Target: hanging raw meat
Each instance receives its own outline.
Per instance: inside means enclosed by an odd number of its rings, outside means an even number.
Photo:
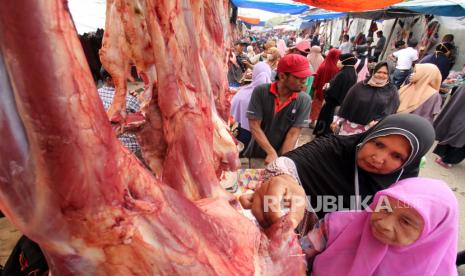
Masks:
[[[108,112],[111,121],[124,123],[125,111],[126,81],[129,75],[129,66],[131,62],[135,64],[145,84],[142,109],[148,121],[138,135],[146,162],[156,174],[163,177],[164,182],[181,192],[187,197],[194,200],[206,197],[222,195],[224,191],[219,187],[217,179],[223,170],[234,170],[239,167],[238,154],[233,140],[224,122],[217,113],[217,106],[221,114],[230,114],[226,106],[225,91],[227,87],[226,74],[226,48],[229,44],[228,35],[229,23],[227,14],[228,8],[226,1],[193,1],[186,3],[179,1],[109,0],[107,4],[105,36],[100,54],[102,62],[115,81],[116,93],[113,103]]]
[[[227,43],[227,1],[147,1],[108,1],[110,13],[115,12],[106,20],[116,20],[120,38],[110,32],[106,36],[106,50],[117,50],[105,62],[113,77],[123,86],[128,63],[135,63],[146,84],[145,113],[154,128],[146,128],[146,135],[153,135],[153,141],[163,141],[164,145],[153,148],[159,161],[160,173],[157,178],[118,142],[105,113],[64,1],[2,0],[0,12],[0,125],[3,133],[0,148],[0,209],[17,228],[40,245],[54,275],[300,275],[305,266],[291,223],[286,217],[264,232],[238,212],[224,197],[225,193],[218,184],[218,170],[237,166],[230,143],[214,145],[215,141],[224,140],[226,134],[218,122],[220,117],[213,112],[223,96],[225,55],[222,49]],[[125,124],[124,101],[112,109],[111,117],[120,123]],[[121,43],[116,48],[110,43]],[[131,36],[130,29],[138,33]]]

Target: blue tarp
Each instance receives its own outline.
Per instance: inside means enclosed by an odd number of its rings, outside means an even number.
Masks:
[[[465,16],[465,1],[461,0],[442,0],[438,1],[428,0],[414,0],[412,1],[404,2],[396,4],[390,7],[397,8],[401,8],[410,10],[416,12],[426,14],[431,14],[439,16],[445,16],[456,17]]]
[[[258,9],[266,11],[275,13],[296,14],[300,14],[308,10],[310,6],[302,4],[282,3],[275,2],[271,1],[249,0],[230,0],[234,5],[240,8],[249,8]]]
[[[299,29],[303,29],[315,27],[314,26],[317,24],[313,21],[304,21],[306,22],[302,22],[299,28]]]
[[[349,15],[347,14],[349,13],[337,12],[325,12],[323,13],[319,13],[311,14],[301,18],[303,20],[314,20],[325,19],[329,19],[341,17]]]

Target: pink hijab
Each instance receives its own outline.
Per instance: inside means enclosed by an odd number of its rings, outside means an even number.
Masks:
[[[409,178],[398,182],[390,187],[377,193],[370,208],[374,209],[381,195],[393,197],[415,208],[420,214],[425,222],[423,231],[418,240],[409,246],[401,247],[389,246],[378,241],[371,233],[369,212],[365,211],[355,212],[337,212],[329,214],[325,218],[328,231],[328,241],[326,250],[316,257],[313,266],[313,275],[354,275],[439,275],[443,276],[458,275],[455,263],[457,251],[458,227],[458,212],[457,201],[452,191],[443,181],[425,178]]]
[[[369,73],[368,66],[368,59],[366,59],[364,64],[362,68],[357,75],[357,82],[364,81],[367,77]],[[356,69],[361,61],[362,60],[358,60],[357,65],[356,63],[355,67]]]
[[[277,48],[281,57],[284,57],[286,55],[287,47],[285,41],[283,39],[279,39],[277,43]]]
[[[231,104],[231,114],[235,119],[240,124],[242,129],[250,130],[248,119],[246,114],[252,93],[255,88],[259,85],[272,82],[271,77],[271,70],[269,66],[266,62],[260,62],[254,65],[252,75],[252,82],[248,85],[243,87],[233,96]]]
[[[310,50],[310,54],[307,56],[308,60],[313,68],[313,72],[314,70],[316,72],[318,68],[324,60],[323,56],[321,54],[321,47],[314,45],[316,46],[312,46]]]

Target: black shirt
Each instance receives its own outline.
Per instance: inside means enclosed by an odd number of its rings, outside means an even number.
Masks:
[[[295,93],[285,102],[280,106],[277,91],[277,82],[260,85],[255,88],[252,94],[247,113],[247,117],[251,119],[261,120],[261,128],[264,132],[268,140],[278,154],[284,142],[287,133],[291,127],[303,127],[309,124],[308,120],[311,101],[309,96],[303,92]],[[253,138],[244,154],[246,157],[262,158],[266,158],[266,153]]]

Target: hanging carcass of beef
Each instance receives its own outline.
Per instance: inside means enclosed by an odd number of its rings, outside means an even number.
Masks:
[[[229,204],[226,194],[219,185],[218,175],[221,170],[237,168],[237,155],[220,121],[225,112],[222,101],[225,85],[225,47],[228,43],[227,1],[169,1],[142,0],[136,1],[108,0],[107,18],[115,24],[106,30],[102,55],[104,65],[118,82],[117,90],[125,92],[125,70],[130,63],[134,63],[145,82],[144,115],[154,120],[145,131],[146,142],[164,143],[158,147],[152,147],[158,172],[156,177],[118,142],[101,103],[65,3],[61,0],[39,1],[5,0],[0,11],[0,125],[3,133],[0,148],[0,208],[18,229],[41,246],[53,275],[261,275],[300,274],[304,268],[304,261],[290,222],[285,218],[267,230],[266,234]],[[124,103],[116,101],[108,114],[112,120],[125,124]]]

